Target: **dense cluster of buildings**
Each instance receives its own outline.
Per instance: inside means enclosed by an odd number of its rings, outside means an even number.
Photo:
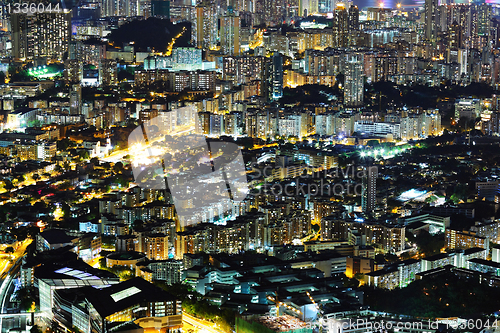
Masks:
[[[237,315],[235,326],[246,332],[293,331],[312,333],[309,323],[322,319],[373,316],[357,283],[384,289],[404,288],[416,280],[448,273],[476,279],[488,286],[500,287],[500,242],[498,206],[500,202],[500,170],[479,147],[498,148],[500,129],[500,98],[495,92],[500,84],[500,12],[497,4],[424,1],[423,8],[398,5],[394,8],[362,7],[352,1],[244,0],[138,0],[68,1],[55,11],[29,15],[11,12],[5,4],[0,4],[0,235],[3,250],[12,257],[5,274],[19,281],[0,289],[0,303],[14,309],[22,301],[10,296],[12,285],[37,293],[35,309],[42,330],[94,332],[177,332],[200,324],[184,318],[181,297],[188,303],[198,299]],[[119,35],[135,24],[163,29],[146,33],[172,37],[161,48]],[[223,148],[235,146],[242,165],[238,177],[217,163],[227,163]],[[198,168],[208,170],[199,186],[185,186],[186,197],[179,198],[179,185]],[[444,243],[425,257],[421,237]],[[210,139],[205,147],[189,147],[196,136]],[[189,295],[174,295],[164,290],[181,293],[179,283],[189,287]],[[205,206],[196,205],[200,197],[211,202]],[[24,237],[33,242],[24,253]],[[426,156],[416,150],[430,148]]]

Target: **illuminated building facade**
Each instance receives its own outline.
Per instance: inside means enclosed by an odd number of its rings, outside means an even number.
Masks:
[[[196,33],[196,44],[198,48],[209,49],[213,49],[216,47],[218,38],[218,24],[216,8],[213,4],[205,1],[196,7],[196,25],[191,29],[195,29]]]
[[[275,53],[272,57],[265,62],[266,76],[266,81],[267,89],[263,90],[267,92],[266,100],[270,101],[274,101],[280,99],[283,95],[283,57],[280,53]]]
[[[165,281],[166,284],[169,285],[181,283],[181,272],[183,268],[183,261],[181,260],[167,259],[169,260],[159,260],[147,261],[137,264],[136,269],[136,276],[143,276],[146,280],[153,281]]]
[[[80,331],[86,333],[94,332],[99,333],[109,332],[110,328],[117,324],[126,325],[136,330],[159,329],[163,331],[176,330],[182,326],[182,314],[181,301],[176,299],[170,294],[155,286],[141,278],[136,278],[99,290],[92,288],[84,288],[59,290],[54,293],[54,318],[69,330],[75,327]]]
[[[264,69],[264,61],[267,60],[263,57],[241,56],[229,56],[227,57],[223,57],[223,76],[224,80],[231,80],[235,84],[239,85],[245,83],[251,82],[253,80],[260,80],[262,77]]]
[[[472,259],[468,261],[468,269],[469,269],[485,273],[489,273],[495,276],[500,276],[500,263],[488,260],[482,259]]]
[[[153,260],[163,260],[168,259],[169,251],[169,247],[168,236],[163,234],[155,233],[157,234],[145,233],[139,233],[138,240],[135,246],[135,251],[145,253],[148,259]]]
[[[306,113],[294,115],[288,115],[283,118],[278,119],[278,127],[279,135],[285,137],[293,136],[300,138],[307,136],[307,124]]]
[[[372,272],[374,268],[374,260],[369,258],[364,258],[348,256],[346,260],[346,271],[345,273],[347,277],[352,278],[358,273],[365,274]]]
[[[425,37],[428,41],[435,42],[437,37],[437,28],[438,0],[425,0],[424,9],[424,15],[425,22],[424,26],[425,32]]]
[[[100,59],[99,66],[99,83],[104,86],[115,85],[118,81],[118,71],[117,64],[116,60],[110,59]]]
[[[13,57],[17,59],[33,59],[45,57],[58,61],[62,61],[65,53],[68,52],[68,48],[71,36],[71,11],[65,10],[60,13],[43,13],[34,15],[16,14],[11,15],[12,37],[12,45]]]
[[[337,39],[335,43],[337,47],[347,47],[349,43],[349,13],[347,9],[343,3],[339,3],[335,9],[335,26]]]
[[[231,7],[229,7],[226,15],[222,16],[220,19],[220,37],[221,49],[224,55],[239,55],[240,51],[240,17],[236,15]]]
[[[40,302],[40,310],[49,315],[52,313],[54,305],[54,292],[59,289],[80,288],[87,286],[102,288],[119,282],[119,278],[109,272],[95,269],[81,261],[66,266],[50,265],[44,265],[35,268],[34,279],[35,277],[35,283],[38,287]]]
[[[384,268],[384,269],[365,274],[364,280],[367,285],[377,288],[389,289],[390,290],[397,288],[403,288],[415,280],[417,275],[422,272],[421,261],[413,259],[412,259],[394,264]]]
[[[481,104],[479,99],[460,99],[455,102],[455,119],[458,120],[463,117],[470,119],[475,119],[480,116],[481,110]]]
[[[477,236],[475,232],[469,231],[460,231],[452,229],[447,229],[445,232],[445,247],[451,249],[459,249],[480,248],[484,248],[489,247],[489,240],[483,237]]]
[[[376,182],[378,174],[378,168],[373,166],[369,166],[365,168],[364,176],[362,182],[362,208],[363,212],[371,212],[374,210],[376,203]]]
[[[360,106],[363,104],[364,90],[363,55],[364,54],[358,53],[345,54],[345,71],[344,94],[344,104],[350,106]]]
[[[144,70],[167,69],[170,71],[191,70],[201,70],[204,68],[211,67],[213,63],[211,62],[202,62],[202,49],[191,47],[179,47],[177,48],[173,48],[171,56],[149,56],[144,61]]]

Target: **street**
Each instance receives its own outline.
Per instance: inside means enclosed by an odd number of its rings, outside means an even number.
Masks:
[[[196,318],[184,312],[183,313],[183,322],[184,326],[183,330],[186,332],[191,326],[195,332],[208,333],[206,332],[213,333],[221,333],[221,331],[217,329],[215,324],[213,323]]]
[[[0,313],[4,314],[8,313],[10,298],[12,296],[15,287],[14,282],[15,278],[19,272],[21,264],[21,260],[25,253],[27,246],[33,241],[30,239],[25,239],[15,251],[14,253],[0,259],[0,302]],[[10,330],[14,328],[22,328],[26,326],[26,316],[17,316],[13,315],[0,318],[0,333],[8,332]]]

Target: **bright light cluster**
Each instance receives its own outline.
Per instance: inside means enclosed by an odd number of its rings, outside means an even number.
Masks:
[[[35,67],[34,68],[30,68],[28,71],[28,75],[43,78],[47,78],[52,77],[60,73],[59,71],[57,72],[49,72],[49,68],[45,65],[41,66]]]
[[[411,189],[401,194],[398,198],[399,202],[400,201],[406,202],[407,201],[416,199],[426,194],[428,192],[424,190],[422,190]]]
[[[160,149],[156,147],[147,148],[142,146],[140,143],[131,148],[130,153],[131,158],[133,166],[144,165],[149,165],[157,160],[165,153],[164,150]]]
[[[378,149],[363,151],[361,151],[360,156],[363,157],[376,157],[378,156],[384,158],[394,157],[395,155],[403,152],[409,149],[410,148],[398,148],[388,149],[388,150],[381,148],[383,149]]]
[[[32,75],[37,75],[44,74],[48,72],[48,70],[45,65],[44,66],[40,66],[35,68],[30,68],[29,70],[29,74]]]

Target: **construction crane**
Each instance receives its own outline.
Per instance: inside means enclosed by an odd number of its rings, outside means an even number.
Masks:
[[[310,294],[309,291],[306,291],[306,293],[310,300],[316,307],[318,311],[319,313],[320,311],[319,305],[314,301],[314,300]]]
[[[277,315],[278,318],[280,315],[279,308],[282,306],[291,311],[300,315],[303,313],[299,310],[285,303],[278,300],[278,297],[275,297],[268,295],[266,299],[272,302],[276,305]]]
[[[309,291],[306,291],[306,293],[310,300],[315,306],[318,312],[318,318],[319,320],[323,318],[323,310],[321,310],[319,304],[315,302],[315,301],[311,295]]]

